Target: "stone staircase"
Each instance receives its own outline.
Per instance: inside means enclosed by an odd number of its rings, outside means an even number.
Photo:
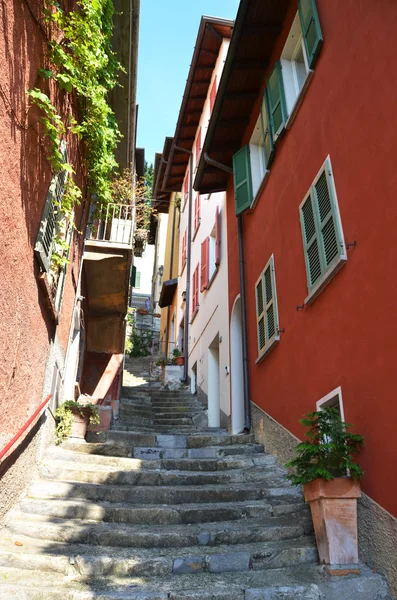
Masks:
[[[194,419],[204,408],[184,390],[170,393],[159,388],[157,382],[148,381],[144,370],[130,379],[123,391],[119,418],[103,443],[68,442],[49,449],[41,466],[41,478],[32,484],[26,496],[9,514],[1,530],[0,549],[0,599],[39,600],[390,600],[385,580],[360,564],[360,576],[331,577],[326,568],[318,565],[309,512],[300,492],[286,483],[283,470],[251,435],[227,435],[225,431],[198,429]]]

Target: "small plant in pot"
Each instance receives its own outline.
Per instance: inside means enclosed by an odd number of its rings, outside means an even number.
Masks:
[[[97,406],[89,403],[84,405],[72,400],[68,400],[58,407],[55,413],[57,424],[55,432],[56,436],[56,443],[59,444],[69,437],[84,439],[87,431],[88,425],[95,425],[100,423],[99,411]]]
[[[353,456],[363,447],[363,436],[347,432],[353,426],[342,421],[339,411],[335,408],[328,407],[320,411],[308,413],[299,421],[303,427],[309,428],[305,434],[307,441],[298,444],[296,448],[296,457],[285,466],[295,471],[286,477],[295,485],[303,485],[305,498],[310,504],[320,561],[327,564],[352,564],[358,562],[357,533],[357,498],[361,496],[359,480],[364,474],[359,465],[353,460]]]
[[[177,348],[175,348],[172,352],[172,363],[176,365],[180,366],[184,365],[184,356],[183,356],[181,351]]]

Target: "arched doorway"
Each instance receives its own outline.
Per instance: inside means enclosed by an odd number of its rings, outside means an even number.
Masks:
[[[234,434],[242,432],[245,426],[244,411],[244,388],[243,365],[242,327],[241,299],[239,295],[235,300],[232,312],[231,319],[230,332],[231,384],[232,416],[232,433]]]

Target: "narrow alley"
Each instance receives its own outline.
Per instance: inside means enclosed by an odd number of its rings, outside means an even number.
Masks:
[[[0,597],[4,600],[183,600],[335,600],[356,598],[357,580],[355,575],[331,578],[325,566],[319,566],[309,513],[301,494],[284,479],[285,472],[251,435],[229,435],[223,430],[200,430],[193,425],[193,418],[205,408],[186,390],[169,392],[148,376],[151,357],[145,359],[127,360],[128,370],[124,377],[130,384],[123,386],[119,418],[104,443],[66,442],[60,447],[49,448],[40,468],[40,478],[31,485],[25,498],[9,513],[0,538]],[[385,580],[360,564],[360,598],[367,600],[390,600]]]

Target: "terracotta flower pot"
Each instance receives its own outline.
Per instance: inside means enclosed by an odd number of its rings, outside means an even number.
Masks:
[[[362,497],[359,481],[347,478],[336,478],[332,480],[317,479],[304,485],[304,491],[305,499],[310,505],[315,532],[320,562],[327,564],[353,564],[358,562],[357,505],[357,498]]]
[[[184,356],[179,356],[175,358],[175,364],[179,366],[183,366],[184,364]]]
[[[85,439],[85,435],[86,435],[89,423],[90,413],[84,410],[82,415],[77,409],[72,409],[73,415],[73,420],[71,432],[69,437],[81,439]]]

